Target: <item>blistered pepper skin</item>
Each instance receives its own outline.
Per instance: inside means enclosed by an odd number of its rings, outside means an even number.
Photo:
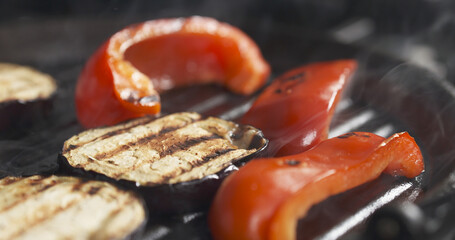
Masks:
[[[252,125],[262,130],[266,138],[270,139],[269,150],[272,155],[279,156],[283,156],[300,153],[313,147],[314,145],[327,138],[329,126],[336,106],[347,83],[355,71],[357,64],[355,60],[339,60],[335,61],[316,63],[302,66],[287,72],[275,80],[264,91],[253,104],[250,110],[245,114],[241,120],[242,123]]]
[[[295,239],[297,219],[304,217],[310,207],[332,195],[348,190],[376,178],[390,166],[394,168],[393,172],[410,177],[414,177],[423,171],[423,160],[419,149],[413,138],[406,133],[398,133],[387,139],[371,133],[359,132],[344,135],[323,141],[310,150],[303,153],[284,157],[253,160],[225,180],[218,191],[209,213],[209,220],[210,228],[215,239]],[[400,164],[404,162],[416,164]]]

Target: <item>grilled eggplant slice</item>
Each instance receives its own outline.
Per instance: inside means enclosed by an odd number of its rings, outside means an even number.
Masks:
[[[265,148],[267,142],[260,131],[250,126],[242,125],[212,117],[203,119],[198,113],[183,112],[169,115],[160,118],[144,117],[111,127],[98,128],[85,131],[71,138],[64,143],[61,158],[61,168],[72,173],[87,174],[105,179],[113,179],[119,183],[139,190],[144,196],[149,208],[161,212],[184,212],[202,207],[207,207],[221,181],[228,173],[236,168],[234,164],[241,164]]]
[[[57,87],[54,79],[50,76],[28,67],[12,64],[4,63],[0,63],[0,130],[5,131],[8,129],[12,131],[16,131],[21,128],[27,127],[37,120],[42,118],[47,115],[51,108],[53,99],[55,95]]]
[[[146,219],[146,213],[143,202],[133,193],[121,190],[106,182],[92,181],[72,177],[56,176],[35,176],[25,178],[15,177],[7,177],[0,180],[0,239],[123,239],[133,237],[138,237],[145,225]]]

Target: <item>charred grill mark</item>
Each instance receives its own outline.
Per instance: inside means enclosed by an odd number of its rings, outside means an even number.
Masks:
[[[184,127],[185,126],[189,125],[187,124],[183,126],[175,126],[164,128],[159,131],[158,135],[162,135],[176,130]]]
[[[219,149],[203,157],[202,157],[201,161],[195,162],[197,163],[193,165],[193,167],[200,166],[210,161],[215,158],[219,157],[225,154],[235,150],[236,149],[229,148],[231,149]]]
[[[64,149],[63,154],[65,154],[71,151],[81,147],[90,142],[93,142],[107,139],[114,136],[127,132],[136,127],[143,124],[147,124],[155,120],[155,118],[151,117],[145,117],[143,118],[138,120],[133,124],[125,128],[117,129],[106,133],[100,136],[95,138],[88,141],[82,142],[76,145],[75,144],[71,144],[67,147],[69,148]]]
[[[107,163],[117,166],[119,165],[115,163],[116,162],[112,160],[108,160]]]
[[[11,177],[7,177],[4,179],[2,179],[2,183],[1,184],[3,187],[19,181],[23,179],[21,178]]]
[[[183,174],[190,171],[195,167],[198,167],[216,158],[235,150],[236,149],[218,149],[204,156],[198,161],[192,163],[192,168],[190,169],[179,169],[182,170],[179,174]],[[167,183],[171,179],[177,176],[177,171],[175,171],[171,173],[162,177],[163,178],[162,183]],[[235,159],[234,158],[231,162],[235,161]]]
[[[63,154],[67,153],[71,151],[80,147],[80,145],[69,144],[69,146],[63,150]]]
[[[28,183],[28,185],[33,186],[35,186],[35,191],[31,193],[29,192],[23,193],[22,192],[21,197],[18,201],[11,203],[11,204],[0,209],[0,213],[8,210],[23,202],[40,193],[44,192],[50,188],[56,186],[57,182],[56,180],[52,180],[48,183],[44,183],[44,181],[49,178],[41,178],[37,179],[27,179],[32,181]]]
[[[107,139],[120,134],[125,133],[138,126],[147,124],[157,119],[153,117],[144,117],[144,118],[137,120],[135,120],[136,122],[127,127],[119,129],[114,130],[106,133],[100,136],[95,138],[88,141],[82,142],[76,145],[71,143],[68,147],[69,148],[64,149],[63,154],[65,154],[71,151],[79,148],[91,142],[99,141]],[[160,130],[159,134],[161,134],[169,132],[178,129],[177,126],[170,126],[164,128]],[[190,119],[190,121],[184,123],[179,127],[183,127],[196,121],[195,119]]]
[[[73,186],[72,190],[73,192],[78,191],[80,191],[83,186],[84,185],[89,182],[87,179],[78,179],[78,182]]]
[[[37,185],[42,184],[42,183],[44,179],[41,177],[37,178],[32,178],[28,179],[28,185],[33,186]]]
[[[92,140],[93,141],[103,140],[117,135],[120,134],[127,132],[136,127],[145,124],[147,124],[155,120],[156,120],[156,118],[150,117],[146,117],[138,120],[133,124],[125,128],[117,129],[106,133]]]
[[[52,182],[52,184],[46,185],[41,188],[36,192],[38,193],[43,192],[50,188],[51,187],[55,186],[55,183],[57,182]]]
[[[111,210],[111,211],[102,221],[99,227],[100,231],[96,231],[91,234],[88,239],[99,239],[106,238],[105,233],[106,235],[106,231],[105,231],[110,224],[114,217],[124,210],[125,207],[129,207],[134,205],[133,204],[137,201],[135,197],[129,194],[128,195],[128,196],[124,198],[121,198],[121,200],[115,209]],[[112,236],[108,236],[109,240],[115,238]]]
[[[205,141],[216,139],[221,139],[224,137],[214,134],[204,136],[192,138],[187,137],[183,142],[181,138],[176,138],[171,136],[169,137],[165,135],[159,135],[162,137],[154,140],[161,142],[159,151],[160,155],[160,158],[165,158],[163,157],[169,156],[177,152],[187,150],[193,146],[194,146]],[[164,183],[171,179],[177,175],[176,171],[162,177]],[[140,167],[147,162],[145,161],[140,164],[134,166],[134,170],[135,169]],[[123,174],[124,170],[122,173],[119,173],[117,177]],[[174,169],[178,171],[178,168]]]
[[[145,136],[136,140],[137,141],[132,141],[118,147],[108,152],[100,153],[94,156],[93,158],[98,159],[102,159],[109,158],[119,153],[127,150],[132,147],[141,145],[145,145],[153,139],[163,138],[166,134],[177,130],[186,126],[186,125],[182,126],[172,126],[161,129],[158,133],[154,133]]]
[[[172,141],[168,142],[164,147],[163,145],[164,150],[160,151],[160,157],[162,158],[168,155],[171,155],[179,151],[186,150],[193,146],[194,146],[202,142],[214,139],[221,139],[222,137],[218,135],[215,134],[193,138],[188,138],[184,141],[182,142],[178,140],[180,139],[174,139],[177,141]]]
[[[91,186],[87,193],[90,195],[93,195],[100,191],[100,189],[103,187],[99,186]]]
[[[174,171],[166,175],[163,175],[162,178],[162,182],[160,183],[168,183],[170,179],[171,179],[178,175],[177,171]],[[153,185],[158,184],[155,182],[153,182]],[[176,168],[175,170],[177,170]],[[183,174],[183,171],[182,172]]]
[[[53,211],[49,212],[45,215],[44,215],[27,225],[27,228],[23,228],[19,231],[15,233],[10,236],[11,239],[14,239],[20,236],[26,232],[29,229],[48,220],[54,216],[55,216],[61,212],[62,212],[74,206],[80,202],[77,200],[73,200],[73,201],[69,203],[63,207],[61,206],[57,208],[53,209]]]
[[[133,144],[124,144],[126,145],[122,145],[108,152],[105,152],[96,154],[93,158],[99,161],[106,158],[109,158],[121,152],[128,150]],[[90,159],[89,157],[88,159]]]
[[[127,205],[123,201],[121,205],[120,203],[119,206],[108,214],[105,219],[104,218],[99,228],[101,230],[99,231],[95,231],[92,233],[90,235],[88,239],[100,239],[103,234],[105,234],[105,230],[109,224],[110,224],[112,219],[123,210],[123,207]]]

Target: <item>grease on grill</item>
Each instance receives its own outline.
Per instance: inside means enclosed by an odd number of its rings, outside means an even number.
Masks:
[[[169,184],[199,179],[211,174],[219,172],[230,164],[257,151],[252,145],[263,139],[258,139],[259,130],[249,126],[238,125],[232,122],[212,117],[203,120],[198,113],[175,113],[164,117],[146,121],[147,117],[110,127],[92,129],[81,133],[71,138],[65,142],[62,154],[71,166],[98,173],[119,180],[126,180],[147,186],[162,184]]]

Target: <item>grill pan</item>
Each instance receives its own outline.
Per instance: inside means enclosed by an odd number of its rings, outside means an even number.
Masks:
[[[386,205],[406,201],[421,203],[438,197],[450,182],[450,176],[455,168],[455,124],[455,88],[445,80],[438,78],[427,71],[394,58],[359,47],[339,43],[328,36],[286,25],[252,20],[240,27],[255,39],[272,67],[273,77],[302,64],[318,61],[346,58],[356,58],[359,63],[359,69],[337,109],[329,135],[334,136],[351,131],[369,131],[386,137],[395,132],[408,131],[415,137],[424,154],[426,169],[422,175],[414,179],[398,178],[383,175],[378,179],[346,192],[330,198],[311,208],[306,218],[300,221],[297,230],[299,239],[334,239],[341,238],[350,239],[362,236],[367,221],[377,210]],[[9,46],[0,52],[0,60],[30,65],[55,77],[59,87],[52,111],[45,121],[40,121],[26,130],[18,129],[0,138],[0,177],[8,175],[29,175],[54,172],[57,168],[57,157],[65,140],[83,130],[76,120],[73,97],[76,80],[87,58],[108,36],[126,25],[124,21],[93,19],[68,19],[61,21],[48,19],[24,25],[18,22],[0,25],[0,47]],[[217,86],[207,85],[172,90],[162,95],[162,108],[164,113],[183,111],[196,111],[208,116],[215,116],[235,121],[249,108],[255,96],[237,96]],[[195,212],[186,215],[155,219],[151,214],[143,239],[211,239],[206,220],[206,212]],[[63,38],[53,38],[62,33],[71,33]],[[40,36],[36,42],[33,37]],[[75,35],[81,37],[74,40]]]

